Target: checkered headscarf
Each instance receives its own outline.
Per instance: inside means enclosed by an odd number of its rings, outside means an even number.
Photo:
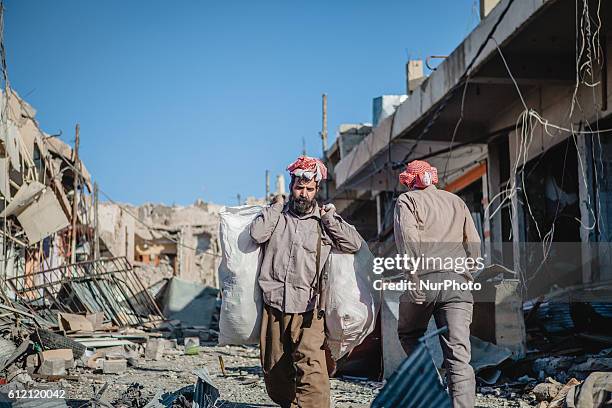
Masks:
[[[290,174],[299,178],[305,178],[309,180],[314,179],[318,182],[327,179],[327,168],[320,159],[305,156],[301,156],[286,168],[290,173]]]
[[[406,170],[399,175],[399,179],[400,183],[405,185],[410,188],[414,188],[423,189],[430,185],[438,183],[437,169],[424,161],[414,160],[407,165]]]

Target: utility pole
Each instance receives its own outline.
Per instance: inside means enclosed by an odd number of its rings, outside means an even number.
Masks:
[[[94,182],[94,220],[95,224],[94,235],[94,261],[100,258],[99,234],[99,190],[97,182]]]
[[[241,196],[238,192],[237,197],[238,205],[241,205]]]
[[[302,137],[302,155],[305,156],[307,155],[306,144],[305,137]]]
[[[270,196],[270,177],[269,170],[266,170],[265,175],[265,200],[268,200]]]
[[[73,170],[74,175],[73,182],[73,199],[71,231],[72,232],[71,243],[71,264],[76,263],[76,250],[77,232],[76,230],[78,214],[78,201],[79,195],[78,193],[80,177],[79,144],[80,138],[79,133],[80,127],[77,122],[75,130],[75,142],[73,158],[74,167]]]
[[[322,95],[322,130],[320,134],[322,141],[323,156],[326,160],[327,158],[326,154],[327,150],[328,133],[327,130],[327,96],[324,92]]]
[[[322,155],[325,165],[328,165],[328,159],[327,155],[328,143],[327,118],[327,94],[323,93],[322,96],[322,129],[321,133],[322,145],[322,151],[323,149]],[[329,187],[327,183],[324,183],[324,196],[326,200],[329,200]]]

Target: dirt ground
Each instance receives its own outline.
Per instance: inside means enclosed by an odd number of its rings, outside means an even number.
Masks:
[[[217,407],[232,408],[256,408],[277,406],[267,397],[260,367],[258,349],[253,347],[201,347],[200,355],[193,356],[183,355],[181,350],[172,350],[159,361],[146,361],[141,356],[137,366],[131,367],[123,374],[115,375],[97,373],[89,369],[76,369],[76,376],[71,380],[64,379],[59,382],[36,384],[41,388],[59,388],[65,390],[67,399],[80,400],[81,404],[95,396],[105,383],[109,384],[103,395],[104,400],[116,407],[137,406],[132,404],[125,405],[121,400],[130,385],[136,383],[141,386],[142,400],[149,401],[159,392],[173,391],[195,383],[196,377],[192,370],[206,366],[221,395],[221,401],[217,402]],[[336,407],[368,407],[384,384],[379,382],[331,379],[332,400]],[[477,407],[485,408],[510,407],[526,407],[535,406],[535,402],[526,398],[522,399],[517,396],[502,398],[491,392],[487,395],[477,394]],[[225,376],[221,371],[219,356],[224,360]],[[79,401],[72,401],[71,406],[79,406]]]

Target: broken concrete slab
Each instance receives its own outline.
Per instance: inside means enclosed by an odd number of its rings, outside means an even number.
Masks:
[[[513,352],[513,358],[520,358],[525,355],[526,345],[526,333],[523,312],[522,308],[523,304],[519,289],[519,280],[505,278],[510,275],[514,277],[515,273],[499,265],[491,265],[483,270],[476,278],[477,282],[481,283],[483,289],[473,292],[474,302],[473,320],[471,327],[471,334],[494,344],[508,348]]]
[[[37,368],[40,364],[40,358],[39,354],[31,354],[26,357],[26,367],[28,367]]]
[[[74,367],[74,357],[72,349],[56,349],[43,351],[39,354],[41,364],[48,360],[58,360],[63,361],[66,369],[70,369]]]
[[[96,313],[90,313],[86,314],[85,318],[89,321],[90,321],[92,325],[94,330],[103,330],[104,328],[104,323],[105,317],[104,312],[98,312]]]
[[[119,359],[117,360],[103,360],[102,367],[103,373],[108,374],[121,374],[127,370],[127,360],[123,359]]]
[[[177,348],[178,344],[177,340],[175,339],[161,339],[164,345],[164,350],[175,349]]]
[[[165,343],[163,339],[149,339],[146,344],[145,349],[145,359],[150,360],[161,360],[163,355]]]
[[[5,209],[0,213],[0,217],[7,217],[12,215],[19,214],[32,203],[37,196],[45,189],[45,185],[35,181],[24,185],[18,190],[13,199]]]
[[[38,370],[38,374],[46,376],[66,376],[66,361],[62,359],[47,359],[42,362]]]
[[[135,346],[124,345],[101,350],[100,354],[109,360],[116,360],[125,359],[128,361],[128,365],[135,366],[137,365],[140,354],[137,347]]]
[[[536,385],[532,391],[535,396],[537,401],[551,401],[559,392],[564,385],[552,379],[548,378],[547,382],[541,383]]]
[[[76,314],[66,313],[58,313],[58,322],[60,329],[66,332],[71,331],[80,332],[78,331],[89,332],[94,332],[94,323],[85,316]]]

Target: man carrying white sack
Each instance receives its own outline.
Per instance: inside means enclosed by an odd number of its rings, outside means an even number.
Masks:
[[[270,206],[264,209],[251,225],[250,232],[252,238],[259,244],[265,244],[259,280],[265,302],[261,326],[260,341],[261,360],[267,392],[271,399],[282,407],[322,408],[330,406],[330,388],[324,348],[325,338],[324,314],[322,302],[325,283],[323,276],[323,267],[332,247],[346,253],[356,253],[360,248],[362,239],[356,229],[335,213],[335,207],[329,204],[319,208],[316,198],[321,180],[327,179],[327,169],[319,159],[301,156],[287,168],[291,175],[290,190],[291,194],[287,204],[283,196],[276,196]]]
[[[440,336],[440,340],[453,408],[473,407],[475,398],[475,383],[474,372],[469,363],[471,358],[470,333],[473,305],[473,299],[470,291],[460,289],[472,280],[471,273],[482,260],[480,256],[480,239],[469,210],[461,198],[449,192],[437,189],[435,185],[438,181],[437,170],[426,162],[416,160],[408,164],[405,172],[400,174],[400,182],[410,189],[399,197],[396,204],[394,230],[399,254],[421,259],[421,264],[409,273],[407,277],[412,286],[400,298],[398,322],[398,335],[403,348],[409,356],[425,333],[432,314],[439,328],[447,325],[448,331]]]

